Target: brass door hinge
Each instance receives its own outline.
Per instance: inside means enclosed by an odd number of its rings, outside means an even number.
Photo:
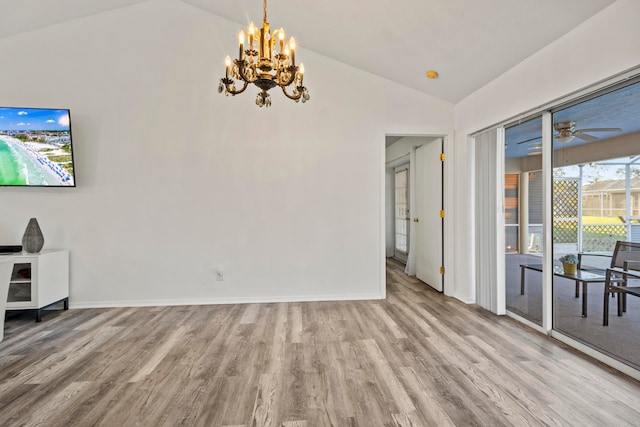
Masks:
[[[444,162],[445,160],[445,153],[440,153],[440,161]]]
[[[441,218],[445,218],[445,211],[443,210],[440,211],[440,216]]]
[[[440,273],[441,275],[445,274],[445,269],[442,265],[440,268]]]

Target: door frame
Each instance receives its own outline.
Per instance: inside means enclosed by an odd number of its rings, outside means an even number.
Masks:
[[[443,266],[445,270],[442,283],[444,295],[455,295],[455,281],[456,271],[452,269],[456,244],[453,223],[447,220],[447,216],[452,217],[454,202],[453,188],[454,184],[453,166],[454,162],[453,153],[454,134],[452,130],[441,130],[437,131],[427,130],[409,133],[399,132],[386,132],[379,142],[380,162],[380,175],[379,179],[380,195],[379,208],[380,222],[380,252],[379,256],[380,294],[382,298],[386,298],[386,234],[387,230],[386,219],[386,177],[387,169],[392,166],[387,164],[386,153],[386,137],[403,137],[442,138],[442,153],[446,156],[443,164],[442,195],[445,214],[442,227],[443,239]]]

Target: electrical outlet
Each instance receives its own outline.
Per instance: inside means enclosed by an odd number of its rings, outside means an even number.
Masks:
[[[223,267],[216,267],[215,269],[216,281],[224,281],[224,271]]]

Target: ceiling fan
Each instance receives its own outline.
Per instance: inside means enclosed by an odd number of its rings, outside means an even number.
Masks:
[[[532,138],[518,142],[515,144],[518,145],[529,142],[535,141],[542,140],[542,136],[539,136]]]
[[[571,141],[576,137],[588,142],[593,142],[600,139],[597,137],[589,134],[586,132],[621,132],[622,128],[595,128],[575,129],[576,121],[565,121],[563,122],[554,123],[554,129],[557,133],[553,136],[556,140],[562,143],[567,143]],[[521,141],[516,143],[516,145],[541,140],[543,136],[536,136],[536,137]]]
[[[554,137],[556,140],[562,143],[567,143],[571,141],[576,137],[588,142],[593,142],[599,140],[599,138],[586,132],[621,132],[622,128],[595,128],[575,129],[576,121],[565,121],[563,122],[554,123],[554,129],[557,133]]]

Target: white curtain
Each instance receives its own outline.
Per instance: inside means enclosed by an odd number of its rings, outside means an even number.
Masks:
[[[486,309],[498,314],[504,314],[503,297],[499,292],[504,286],[504,236],[503,189],[504,173],[503,150],[499,135],[502,129],[492,129],[475,136],[475,209],[476,303]]]
[[[415,240],[415,222],[413,221],[415,210],[415,203],[416,199],[415,195],[416,173],[415,174],[416,152],[416,147],[412,147],[410,155],[409,174],[409,211],[410,209],[409,218],[409,240],[407,260],[405,269],[405,273],[410,276],[416,276],[416,263]]]

